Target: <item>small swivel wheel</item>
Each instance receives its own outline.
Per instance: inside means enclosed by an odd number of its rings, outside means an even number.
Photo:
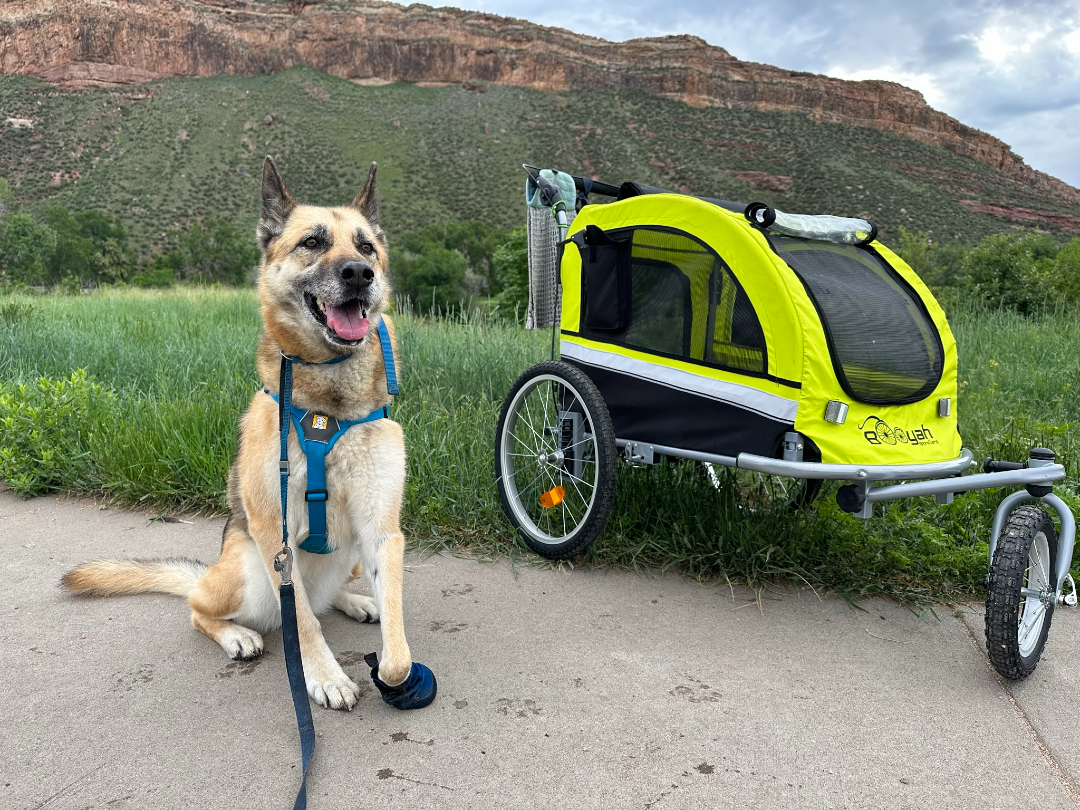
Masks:
[[[1034,671],[1042,653],[1050,628],[1055,606],[1056,581],[1055,576],[1058,545],[1054,523],[1048,514],[1038,506],[1022,505],[1012,511],[999,536],[988,578],[985,623],[988,656],[995,669],[1005,678],[1022,679]]]
[[[526,544],[539,555],[554,560],[569,559],[585,551],[601,532],[614,503],[617,453],[614,432],[605,402],[593,383],[580,369],[561,361],[547,361],[528,368],[515,382],[503,404],[496,433],[495,456],[497,486],[503,511]]]

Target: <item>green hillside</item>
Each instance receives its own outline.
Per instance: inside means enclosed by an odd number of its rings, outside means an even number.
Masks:
[[[272,153],[298,199],[316,203],[344,203],[361,186],[369,160],[379,161],[385,224],[392,238],[435,221],[482,218],[504,228],[523,221],[521,162],[555,166],[574,173],[594,173],[610,183],[633,179],[681,190],[739,200],[763,199],[786,210],[868,216],[878,222],[887,241],[902,226],[968,242],[1010,226],[957,204],[958,198],[1061,211],[987,166],[935,147],[872,129],[817,123],[799,115],[713,108],[701,109],[643,94],[600,91],[548,93],[472,83],[433,88],[402,84],[366,88],[302,67],[277,75],[166,80],[129,88],[63,92],[25,76],[0,77],[0,118],[31,118],[32,129],[0,124],[0,175],[12,183],[19,202],[33,214],[55,201],[73,210],[97,208],[120,216],[141,253],[149,250],[166,230],[206,217],[225,216],[244,228],[255,227],[261,158]]]

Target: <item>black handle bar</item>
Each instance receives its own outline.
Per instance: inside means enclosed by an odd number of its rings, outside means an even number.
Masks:
[[[590,192],[612,197],[618,197],[620,194],[620,187],[596,180],[592,180]],[[586,191],[584,178],[575,176],[574,179],[577,189],[581,191]]]
[[[983,467],[983,472],[988,473],[1021,470],[1027,468],[1025,463],[1005,461],[996,461],[988,457],[985,461]]]
[[[605,196],[616,197],[620,196],[620,187],[600,181],[591,180],[591,187],[586,190],[586,177],[572,176],[578,190],[587,193],[597,193]],[[539,168],[523,163],[523,167],[537,185],[546,196],[555,188],[553,184],[541,177]],[[558,199],[557,192],[551,199]]]

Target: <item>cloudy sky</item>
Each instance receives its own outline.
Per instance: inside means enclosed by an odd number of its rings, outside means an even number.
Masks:
[[[613,40],[691,32],[743,59],[848,79],[889,79],[921,91],[932,106],[1005,141],[1031,165],[1080,188],[1080,0],[895,0],[891,3],[864,2],[859,4],[834,0],[591,0],[586,3],[554,3],[537,0],[452,0],[447,4],[521,18]]]

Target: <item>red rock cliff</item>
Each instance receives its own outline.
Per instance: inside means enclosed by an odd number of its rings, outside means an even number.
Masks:
[[[876,127],[940,146],[989,165],[1045,194],[1051,202],[1080,203],[1080,192],[1057,179],[1028,167],[1006,144],[929,107],[920,93],[888,81],[850,82],[743,61],[690,35],[614,43],[510,18],[421,5],[403,6],[371,0],[295,0],[289,3],[242,0],[5,0],[0,15],[0,73],[29,73],[69,88],[135,82],[166,76],[272,73],[300,63],[345,79],[415,82],[456,82],[473,79],[540,90],[629,89],[675,98],[696,106],[734,106],[804,114],[821,121]]]

